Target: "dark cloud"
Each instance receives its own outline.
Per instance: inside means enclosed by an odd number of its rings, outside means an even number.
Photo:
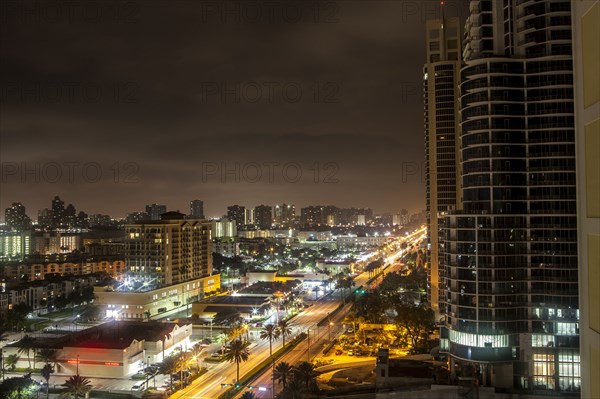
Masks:
[[[423,156],[421,73],[424,56],[424,19],[439,16],[439,5],[432,1],[382,1],[296,2],[136,1],[114,2],[108,0],[54,8],[55,1],[9,2],[2,9],[1,61],[0,158],[4,165],[18,165],[18,171],[4,178],[0,195],[1,209],[16,201],[24,202],[32,214],[49,203],[50,196],[57,193],[89,212],[109,212],[119,216],[151,202],[162,202],[183,210],[191,198],[203,198],[210,214],[219,215],[231,202],[248,204],[294,202],[300,206],[328,202],[345,206],[369,206],[380,212],[409,208],[414,211],[424,208],[424,182],[420,174]],[[244,166],[267,163],[300,165],[303,176],[297,183],[281,180],[252,182],[202,178],[208,165]],[[66,181],[65,176],[52,183],[42,174],[49,163],[98,164],[103,173],[97,181]],[[336,182],[322,183],[322,173],[314,183],[314,166],[337,165]],[[450,14],[466,15],[466,0],[446,3]],[[39,183],[19,175],[24,168],[40,168]],[[136,182],[125,182],[123,176],[135,169]]]

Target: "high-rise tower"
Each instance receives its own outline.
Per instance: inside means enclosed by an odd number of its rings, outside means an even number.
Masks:
[[[440,308],[440,287],[444,288],[444,276],[439,274],[438,243],[438,218],[451,210],[460,209],[460,199],[457,195],[458,191],[458,182],[457,177],[460,171],[459,138],[460,120],[458,96],[462,50],[462,31],[459,17],[430,20],[426,23],[427,62],[424,66],[423,82],[424,100],[424,124],[426,159],[426,209],[429,245],[429,258],[427,270],[428,280],[428,300],[433,310],[439,314]]]
[[[461,70],[461,175],[463,211],[451,212],[440,221],[440,274],[445,277],[444,307],[447,328],[442,330],[442,350],[451,354],[451,368],[474,364],[483,374],[483,384],[508,388],[559,391],[578,391],[580,386],[577,238],[575,154],[571,33],[571,5],[569,0],[482,0],[470,2],[470,15],[465,26],[464,65]]]

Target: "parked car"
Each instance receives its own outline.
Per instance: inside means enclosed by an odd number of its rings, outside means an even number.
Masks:
[[[335,352],[335,354],[339,356],[340,355],[342,355],[343,351],[341,349],[337,349]]]
[[[348,356],[352,356],[354,355],[354,351],[351,349],[349,350],[348,350],[347,354]]]
[[[131,389],[132,390],[136,391],[140,391],[144,389],[146,382],[144,381],[140,381],[136,383],[135,383]]]

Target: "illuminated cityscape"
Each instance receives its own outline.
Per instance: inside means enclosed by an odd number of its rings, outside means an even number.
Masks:
[[[2,40],[0,60],[0,398],[289,399],[329,398],[486,399],[600,398],[600,106],[600,0],[255,1],[81,2],[22,0],[0,5]]]

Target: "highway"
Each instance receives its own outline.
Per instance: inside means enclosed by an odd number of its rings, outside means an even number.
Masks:
[[[287,338],[286,343],[300,333],[309,331],[309,341],[305,340],[277,362],[284,361],[294,364],[313,357],[322,350],[329,338],[329,329],[325,326],[317,327],[317,323],[326,317],[338,307],[341,301],[339,291],[334,290],[331,294],[321,298],[291,320],[292,330],[292,336]],[[216,399],[225,389],[221,384],[234,384],[236,377],[236,364],[225,361],[216,365],[186,388],[173,394],[169,399]],[[411,245],[422,239],[426,230],[422,228],[411,234],[396,240],[389,245],[387,249],[375,252],[373,256],[363,261],[365,263],[385,255],[386,268],[394,264],[398,259],[409,251]],[[250,345],[250,357],[248,361],[240,364],[240,374],[241,378],[269,356],[269,341],[259,340]],[[268,398],[272,396],[271,388],[272,382],[270,368],[253,381],[252,386],[259,386],[266,390],[253,389],[255,395],[260,398]],[[332,320],[335,324],[335,331],[332,331],[332,338],[341,332],[341,321],[349,311],[349,306],[337,313]],[[366,289],[366,284],[369,279],[369,274],[365,272],[358,275],[354,280],[354,287],[364,286]],[[282,340],[273,341],[273,352],[281,348]],[[404,242],[410,243],[406,249],[401,249],[400,244]],[[306,353],[310,342],[310,356]]]
[[[171,396],[172,399],[186,398],[203,399],[215,399],[222,393],[225,388],[222,388],[221,384],[231,384],[235,383],[236,375],[236,364],[224,361],[218,364],[183,390],[176,393]],[[339,300],[327,297],[316,302],[290,321],[292,325],[292,336],[286,339],[287,342],[300,333],[314,326],[321,320],[334,310],[339,305]],[[252,344],[250,348],[250,357],[247,362],[240,364],[240,376],[242,377],[257,365],[265,359],[269,357],[269,344],[268,340],[259,340]],[[281,348],[282,344],[282,339],[273,342],[273,352]],[[325,330],[322,326],[320,330]]]
[[[347,304],[344,308],[331,318],[332,325],[331,330],[326,326],[316,327],[310,328],[310,344],[305,340],[292,350],[276,361],[276,363],[285,362],[295,365],[303,361],[311,360],[320,354],[325,346],[329,341],[330,334],[333,340],[344,331],[342,321],[350,310],[351,304]],[[281,391],[282,387],[277,383],[273,384],[271,369],[267,369],[251,382],[252,389],[247,388],[240,391],[236,398],[240,398],[244,391],[249,390],[253,391],[256,398],[271,398]],[[409,246],[405,249],[398,249],[393,251],[385,258],[385,264],[389,265],[383,269],[388,273],[400,269],[400,264],[396,262],[407,254],[410,250]],[[421,229],[405,238],[400,240],[401,242],[408,241],[411,245],[420,241],[423,237],[425,229]],[[355,287],[365,285],[369,278],[368,273],[362,273],[356,277],[354,283]],[[334,301],[339,304],[339,293],[334,292],[325,300]],[[373,288],[382,279],[379,278],[371,284]],[[271,392],[274,388],[274,394]]]

